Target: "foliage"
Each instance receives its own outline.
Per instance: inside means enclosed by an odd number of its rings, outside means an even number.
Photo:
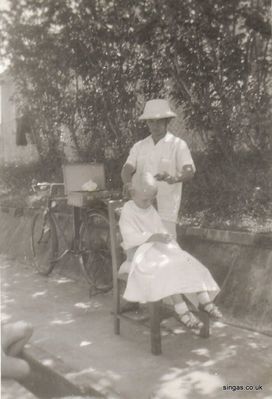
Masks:
[[[183,198],[181,212],[181,217],[190,218],[190,224],[193,218],[197,224],[216,227],[227,227],[240,225],[243,218],[258,219],[260,224],[265,225],[265,221],[270,224],[270,232],[272,229],[272,175],[271,160],[269,156],[263,156],[261,159],[258,155],[245,153],[236,155],[237,159],[233,160],[235,165],[239,165],[238,169],[234,165],[232,169],[223,170],[220,164],[225,161],[221,159],[216,159],[216,155],[212,154],[204,154],[199,153],[194,155],[197,172],[193,180],[185,185],[183,192]]]
[[[262,151],[270,142],[269,130],[271,119],[269,111],[269,73],[271,65],[270,44],[269,3],[265,0],[260,1],[186,0],[177,4],[176,0],[160,1],[152,0],[135,2],[131,0],[97,1],[81,0],[77,2],[57,0],[10,0],[11,8],[6,20],[8,46],[13,75],[16,79],[22,110],[31,114],[35,139],[41,155],[58,157],[59,144],[63,125],[68,126],[75,147],[81,159],[101,160],[106,156],[114,158],[125,153],[130,145],[139,135],[139,126],[136,120],[140,96],[148,97],[166,95],[165,79],[171,79],[170,92],[177,103],[183,105],[188,123],[193,126],[213,151],[218,151],[230,163],[236,146],[241,147],[241,143],[252,149]],[[212,130],[213,136],[207,135]]]
[[[29,196],[33,194],[32,185],[32,180],[41,181],[48,181],[63,182],[60,168],[56,168],[52,165],[43,163],[35,163],[27,165],[1,166],[0,169],[0,202],[2,206],[21,207],[29,206]]]
[[[261,152],[271,145],[271,113],[269,101],[272,87],[269,73],[271,69],[271,28],[269,20],[269,1],[256,1],[232,0],[226,2],[222,0],[186,0],[178,3],[174,0],[164,2],[148,1],[144,16],[147,30],[142,38],[142,42],[148,56],[149,63],[153,62],[153,69],[151,79],[156,80],[159,72],[164,71],[164,76],[170,78],[173,83],[170,87],[171,94],[176,101],[183,106],[189,125],[194,127],[212,152],[217,152],[224,157],[227,164],[232,163],[234,151],[242,147]]]
[[[18,2],[11,0],[11,9],[7,19],[7,27],[12,73],[16,80],[22,112],[31,114],[34,128],[35,140],[42,155],[55,154],[59,146],[63,125],[68,126],[74,145],[82,160],[100,160],[108,156],[112,158],[123,154],[134,139],[137,125],[135,115],[137,99],[136,87],[139,76],[135,71],[138,63],[137,48],[131,45],[133,39],[127,19],[133,18],[132,1],[127,2],[123,12],[123,2],[97,2],[82,1],[78,2],[49,0],[41,1],[31,0]],[[131,8],[131,16],[126,12]]]
[[[182,106],[188,127],[192,127],[202,140],[206,149],[197,165],[199,173],[191,186],[191,201],[190,210],[212,208],[212,212],[219,212],[246,209],[250,212],[253,187],[262,186],[263,197],[268,198],[270,192],[267,183],[267,166],[264,160],[270,158],[272,145],[270,96],[272,88],[269,78],[271,70],[271,28],[269,20],[270,2],[266,0],[140,0],[136,2],[131,0],[10,0],[10,11],[5,14],[5,29],[1,31],[6,42],[11,72],[17,84],[17,101],[22,113],[32,121],[32,133],[43,163],[58,168],[63,158],[62,142],[66,131],[79,159],[85,161],[105,161],[110,185],[117,187],[120,183],[120,169],[132,143],[147,134],[146,127],[136,120],[145,99],[163,96],[171,96],[177,104]],[[252,165],[259,171],[254,179],[252,171]],[[199,191],[203,200],[198,205]]]
[[[192,154],[198,170],[194,178],[190,183],[186,183],[183,188],[183,198],[180,216],[181,225],[191,225],[224,229],[241,230],[257,232],[272,232],[272,170],[269,159],[261,159],[246,155],[239,159],[240,166],[239,173],[234,171],[231,177],[222,172],[220,168],[215,168],[216,160],[204,154]],[[32,189],[32,179],[39,181],[62,181],[61,168],[45,168],[43,164],[34,164],[17,167],[0,167],[0,206],[19,208],[37,206],[44,204],[43,192],[35,194]],[[106,165],[108,180],[108,187],[121,188],[120,177],[120,168],[122,163],[112,161]],[[58,209],[65,212],[70,211],[63,201],[59,204]]]

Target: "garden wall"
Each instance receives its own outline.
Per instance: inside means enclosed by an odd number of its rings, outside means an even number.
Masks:
[[[258,331],[268,332],[272,336],[272,314],[271,310],[272,302],[272,234],[261,234],[245,233],[196,228],[189,227],[185,228],[180,227],[178,236],[182,247],[192,254],[207,266],[210,270],[221,288],[221,292],[217,298],[217,302],[223,310],[225,315],[229,321],[242,326],[246,326]]]
[[[272,335],[272,314],[271,310],[272,300],[272,234],[259,234],[234,232],[188,227],[184,228],[180,226],[178,232],[179,240],[183,248],[187,250],[202,262],[209,268],[222,289],[217,300],[225,315],[228,322]],[[15,209],[7,208],[0,211],[0,252],[20,259],[27,263],[31,263],[30,236],[31,218],[34,210],[28,209]],[[69,256],[60,261],[56,268],[59,273],[75,279],[83,279],[78,260]],[[66,239],[72,234],[72,224],[71,215],[62,215]]]

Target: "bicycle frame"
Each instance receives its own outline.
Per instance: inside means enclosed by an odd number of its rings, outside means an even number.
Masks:
[[[80,238],[81,216],[81,208],[73,206],[73,233],[72,238],[69,242],[66,238],[64,232],[59,223],[53,211],[54,205],[54,201],[66,200],[67,197],[54,196],[54,190],[60,186],[64,187],[64,183],[39,183],[38,186],[40,187],[45,186],[49,186],[49,194],[48,194],[46,206],[44,210],[44,218],[48,213],[53,220],[57,229],[60,233],[67,247],[61,254],[52,260],[53,263],[57,263],[59,261],[68,254],[70,253],[76,256],[80,256],[85,252],[80,249]],[[87,212],[90,212],[96,208],[89,208]],[[98,208],[101,209],[101,206]]]
[[[55,206],[54,202],[56,201],[67,200],[67,196],[55,196],[54,193],[56,189],[60,187],[64,187],[64,183],[49,183],[46,182],[42,183],[37,183],[36,185],[32,186],[33,192],[37,191],[36,187],[42,190],[45,189],[49,189],[49,190],[46,201],[46,205],[43,211],[44,223],[46,219],[46,216],[49,214],[56,226],[62,234],[63,238],[65,239],[65,238],[63,233],[55,216],[53,211],[52,210]],[[58,262],[59,260],[69,252],[70,252],[70,248],[64,251],[60,256],[51,260],[54,263]],[[44,224],[43,227],[40,240],[39,241],[42,239],[44,231]],[[67,244],[68,244],[66,240],[65,241],[66,243]]]
[[[64,256],[65,256],[69,253],[72,253],[74,255],[80,255],[83,253],[80,249],[80,227],[81,223],[80,212],[80,208],[73,207],[73,235],[71,240],[69,243],[65,236],[63,231],[59,225],[59,224],[53,212],[50,211],[51,216],[54,221],[54,222],[62,236],[67,246],[67,248],[56,258],[51,261],[56,262],[60,261]]]
[[[33,220],[31,232],[31,242],[33,254],[36,258],[37,268],[42,274],[47,275],[53,270],[55,264],[68,254],[70,254],[77,257],[84,275],[91,287],[97,292],[104,292],[111,288],[111,284],[107,279],[103,280],[108,267],[108,261],[110,257],[110,250],[108,255],[103,252],[107,246],[107,235],[103,232],[108,230],[107,209],[107,202],[108,198],[98,198],[94,195],[93,200],[89,201],[88,206],[71,205],[68,200],[68,205],[72,206],[72,213],[66,214],[55,209],[56,201],[67,200],[67,197],[61,196],[55,194],[58,187],[64,187],[64,183],[37,183],[34,188],[47,189],[46,196],[46,203],[42,212],[37,213]],[[45,259],[41,258],[41,264],[38,257],[42,257],[45,252]],[[71,227],[71,222],[73,223],[72,232],[67,226]],[[102,230],[95,230],[99,224]],[[34,246],[41,244],[36,251]],[[58,245],[61,239],[62,245]],[[48,245],[43,253],[45,245]],[[103,255],[106,259],[101,260]],[[93,241],[94,246],[90,245]]]

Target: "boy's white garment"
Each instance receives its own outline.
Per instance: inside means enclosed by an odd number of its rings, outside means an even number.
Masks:
[[[153,234],[158,233],[168,233],[162,222],[155,208],[151,206],[146,209],[140,208],[135,204],[133,200],[130,200],[123,206],[119,222],[121,232],[123,240],[122,245],[125,251],[139,246],[147,241]]]
[[[169,234],[176,240],[177,238],[177,226],[175,222],[167,221],[168,220],[163,220],[163,222],[164,226]]]
[[[128,157],[126,163],[132,165],[136,171],[134,175],[135,177],[144,173],[149,172],[154,176],[159,173],[168,172],[171,176],[175,176],[179,173],[181,173],[184,165],[191,165],[194,171],[195,170],[195,166],[186,142],[170,133],[168,131],[165,136],[155,144],[151,135],[135,144],[131,149]],[[165,182],[158,181],[158,192],[157,197],[158,211],[162,219],[168,221],[177,222],[177,219],[180,205],[182,192],[182,183],[169,184]]]
[[[168,244],[156,242],[146,242],[154,233],[165,233],[166,231],[156,210],[152,206],[146,209],[139,208],[133,201],[128,201],[123,207],[119,223],[121,232],[123,239],[123,248],[128,251],[133,251],[133,255],[128,277],[127,286],[124,294],[124,298],[129,301],[136,302],[146,302],[155,301],[176,294],[185,294],[194,293],[202,291],[208,291],[211,299],[212,300],[220,290],[207,268],[185,251],[180,248],[176,241],[172,241]],[[127,263],[125,263],[123,269],[121,265],[120,273],[125,272],[124,268]]]

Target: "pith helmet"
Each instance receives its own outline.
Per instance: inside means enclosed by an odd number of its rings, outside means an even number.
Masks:
[[[139,118],[139,120],[159,119],[172,118],[176,117],[176,115],[172,110],[171,112],[170,106],[167,100],[161,99],[153,99],[155,100],[150,100],[146,102],[145,107],[143,113]]]

